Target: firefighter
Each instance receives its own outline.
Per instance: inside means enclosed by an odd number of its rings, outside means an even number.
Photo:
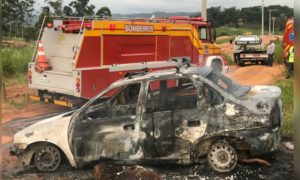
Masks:
[[[273,40],[271,40],[267,48],[268,60],[268,66],[272,66],[273,65],[273,61],[275,49],[275,44]]]
[[[287,64],[288,70],[286,79],[287,78],[288,80],[291,76],[292,74],[293,76],[294,66],[294,46],[291,46],[289,50],[289,53],[287,59]]]

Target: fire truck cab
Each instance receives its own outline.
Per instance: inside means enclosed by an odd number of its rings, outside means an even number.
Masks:
[[[171,68],[183,62],[179,61],[172,61],[173,58],[180,59],[184,58],[189,59],[193,66],[211,66],[221,71],[225,69],[226,61],[221,55],[220,48],[213,43],[214,42],[210,23],[204,21],[199,17],[195,17],[175,16],[177,17],[148,19],[105,19],[89,18],[75,19],[71,18],[63,19],[56,19],[43,25],[37,42],[36,49],[33,58],[28,67],[29,70],[28,75],[29,87],[38,90],[38,96],[29,96],[31,99],[40,100],[70,107],[74,106],[74,102],[79,99],[90,99],[107,87],[113,82],[134,73]],[[46,68],[40,70],[37,65],[46,63]]]

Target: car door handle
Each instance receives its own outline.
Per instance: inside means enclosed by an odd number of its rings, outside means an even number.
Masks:
[[[200,126],[200,120],[196,120],[194,121],[188,121],[188,125],[189,127],[193,127]]]
[[[134,130],[135,129],[135,125],[133,124],[125,124],[123,127],[124,130],[131,130],[129,129]]]

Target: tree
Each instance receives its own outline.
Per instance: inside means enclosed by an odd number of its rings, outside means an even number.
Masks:
[[[45,2],[49,4],[52,9],[53,12],[50,13],[57,16],[61,16],[63,13],[63,0],[45,0]]]
[[[110,9],[107,7],[102,7],[97,11],[96,15],[102,17],[111,17],[112,16],[111,13]]]
[[[24,36],[24,30],[25,26],[29,26],[32,18],[34,10],[33,6],[35,2],[35,0],[5,0],[2,5],[3,14],[3,22],[2,24],[3,28],[3,32],[5,35],[12,36],[12,35],[22,37]]]
[[[69,8],[65,6],[64,9],[64,13],[70,13],[74,15],[75,16],[92,16],[94,15],[94,11],[95,7],[94,5],[88,5],[89,1],[90,0],[77,0],[69,3]],[[69,10],[72,9],[72,11]],[[71,13],[72,12],[74,13]]]
[[[222,14],[221,7],[219,6],[217,7],[212,7],[207,9],[207,16],[210,21],[212,21],[213,27],[218,27],[224,25],[223,19],[222,18]]]
[[[63,10],[63,14],[66,16],[74,16],[74,14],[72,8],[68,6],[64,6]]]

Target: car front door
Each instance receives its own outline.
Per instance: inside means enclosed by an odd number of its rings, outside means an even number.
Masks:
[[[111,89],[103,95],[92,102],[86,107],[81,110],[75,118],[70,129],[70,144],[73,155],[77,164],[82,165],[92,161],[103,160],[126,161],[140,158],[139,154],[142,154],[138,139],[139,131],[139,119],[137,114],[139,113],[140,109],[137,105],[139,101],[141,92],[141,83],[135,83]]]

